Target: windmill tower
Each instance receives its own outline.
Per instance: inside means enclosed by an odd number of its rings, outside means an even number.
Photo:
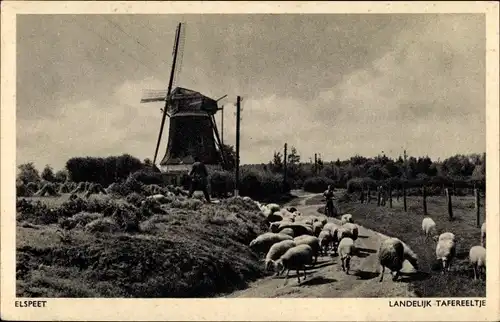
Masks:
[[[166,92],[160,90],[146,91],[140,103],[165,101],[165,104],[153,162],[155,166],[165,121],[167,115],[170,121],[167,147],[163,158],[159,164],[160,171],[166,174],[170,183],[179,184],[180,177],[190,171],[190,170],[196,156],[206,164],[208,168],[226,168],[226,160],[215,120],[215,113],[222,109],[218,107],[218,101],[223,99],[226,95],[216,100],[210,98],[196,91],[190,89],[179,87],[172,89],[176,72],[176,65],[179,53],[182,57],[184,38],[182,24],[179,23],[176,32],[173,54],[173,61],[169,84]]]

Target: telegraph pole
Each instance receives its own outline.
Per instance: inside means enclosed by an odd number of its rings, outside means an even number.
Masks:
[[[314,163],[315,161],[314,166],[314,172],[316,176],[317,174],[317,153],[315,153],[314,156]]]
[[[221,109],[221,144],[224,145],[224,106],[222,106]]]
[[[234,195],[235,197],[239,195],[239,171],[240,159],[239,155],[240,149],[240,119],[241,101],[241,97],[237,95],[237,101],[236,105],[237,109],[236,114],[236,157],[235,176],[235,190]]]
[[[283,161],[284,173],[284,183],[283,181],[284,190],[286,190],[287,182],[287,143],[285,143],[284,146],[284,157]]]

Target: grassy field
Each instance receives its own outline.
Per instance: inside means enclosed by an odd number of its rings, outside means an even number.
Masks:
[[[407,202],[408,212],[404,212],[402,199],[398,201],[394,200],[392,210],[387,206],[379,208],[373,200],[370,204],[363,204],[351,202],[339,204],[341,213],[352,213],[355,221],[361,225],[387,235],[399,238],[408,244],[419,256],[419,270],[429,273],[429,278],[422,280],[413,280],[410,285],[417,295],[423,297],[486,297],[486,286],[484,281],[471,279],[473,273],[468,263],[468,252],[473,245],[480,245],[480,229],[476,225],[476,217],[473,197],[453,197],[453,204],[454,220],[449,221],[445,197],[428,197],[428,214],[436,222],[439,233],[449,231],[454,233],[457,237],[457,257],[452,265],[450,275],[443,275],[439,272],[440,267],[435,256],[435,249],[436,243],[430,239],[425,241],[421,231],[421,224],[423,217],[422,199],[417,197],[408,197]],[[484,206],[481,211],[481,223],[485,220]],[[319,207],[318,211],[323,212],[323,208]],[[482,206],[485,200],[481,200]]]
[[[254,203],[237,198],[228,199],[216,204],[205,204],[199,200],[180,198],[146,213],[135,209],[123,199],[113,199],[109,197],[92,197],[94,204],[107,203],[101,213],[83,209],[91,203],[82,200],[77,208],[76,203],[69,205],[68,194],[58,197],[24,198],[28,201],[39,201],[53,210],[64,209],[59,215],[66,216],[66,225],[73,224],[69,230],[61,229],[62,221],[39,210],[45,207],[39,205],[18,207],[16,280],[17,284],[17,296],[30,297],[208,297],[246,287],[247,283],[265,275],[258,258],[247,246],[251,240],[266,229],[262,216]],[[137,226],[127,222],[135,218]],[[122,214],[128,211],[132,214]]]

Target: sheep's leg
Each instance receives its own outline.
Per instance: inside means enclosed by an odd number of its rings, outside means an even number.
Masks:
[[[345,271],[344,260],[344,258],[342,258],[341,261],[341,266],[343,271]]]
[[[393,277],[393,281],[397,281],[398,278],[400,273],[401,272],[397,271],[396,272]]]
[[[385,268],[382,264],[381,266],[381,270],[379,282],[382,282],[383,281],[383,277],[385,272]]]
[[[346,274],[349,275],[350,264],[350,260],[348,257],[346,260]]]
[[[477,270],[476,265],[473,265],[474,279],[475,281],[477,279],[477,275],[476,270]]]
[[[300,283],[300,273],[298,268],[297,267],[296,272],[298,280],[298,283]]]
[[[304,279],[306,279],[307,275],[306,271],[306,267],[307,266],[303,265],[304,275]]]

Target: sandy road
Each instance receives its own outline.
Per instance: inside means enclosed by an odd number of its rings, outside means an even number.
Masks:
[[[402,282],[393,282],[387,269],[383,281],[379,283],[379,276],[380,268],[378,264],[377,251],[381,241],[388,237],[360,226],[359,227],[359,237],[355,244],[359,251],[359,255],[351,259],[351,270],[349,275],[342,271],[340,260],[337,256],[333,257],[329,255],[319,257],[317,265],[307,270],[307,277],[304,281],[302,271],[300,285],[297,280],[296,272],[291,271],[287,282],[284,277],[274,277],[270,276],[252,283],[247,289],[235,292],[225,297],[231,298],[240,297],[257,297],[271,298],[278,297],[301,298],[307,297],[316,298],[378,297],[416,297],[409,289],[408,285],[404,280],[404,276]],[[299,197],[304,198],[297,209],[305,215],[318,215],[317,209],[321,205],[305,205],[305,200],[314,196],[309,194]],[[402,272],[410,272],[414,269],[406,261]],[[337,219],[329,218],[329,221],[339,224]]]

